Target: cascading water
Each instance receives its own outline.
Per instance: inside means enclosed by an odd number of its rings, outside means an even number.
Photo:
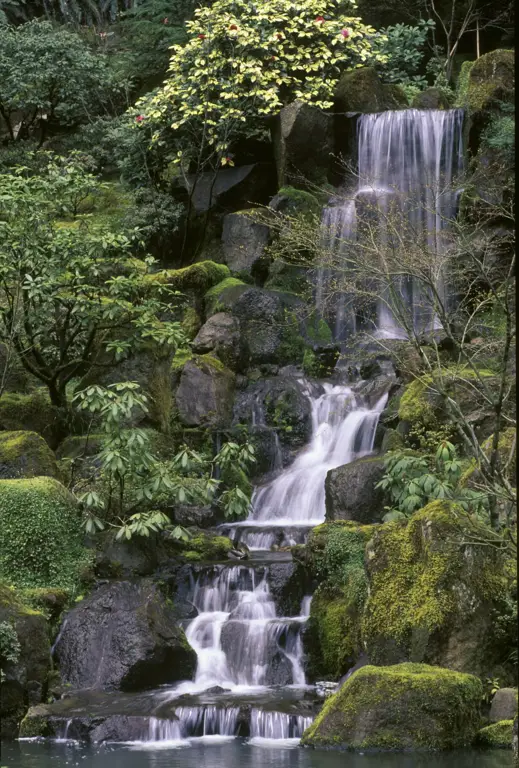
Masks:
[[[458,195],[452,184],[463,168],[463,110],[422,110],[408,109],[359,116],[357,131],[358,155],[358,187],[352,198],[338,204],[333,201],[324,209],[322,221],[324,242],[333,250],[332,261],[343,270],[348,268],[348,259],[355,259],[355,242],[361,235],[359,216],[375,214],[377,236],[381,251],[388,243],[388,218],[396,211],[405,237],[416,245],[421,243],[433,262],[436,255],[441,254],[446,246],[445,231],[456,214]],[[366,316],[360,318],[351,296],[342,293],[334,297],[335,339],[344,340],[363,325],[381,336],[389,338],[406,338],[405,332],[396,320],[387,296],[380,297],[376,311],[376,329]],[[394,287],[401,295],[415,329],[424,330],[435,325],[431,301],[425,298],[423,287],[414,280],[403,277],[394,277]],[[326,294],[334,275],[333,263],[320,270],[316,299],[319,311],[325,314]],[[444,297],[443,277],[438,267],[437,290]]]
[[[252,549],[270,549],[275,542],[286,545],[292,545],[303,540],[306,532],[312,527],[323,522],[325,518],[325,478],[329,470],[366,455],[372,451],[375,433],[380,414],[387,400],[387,395],[383,395],[371,409],[360,395],[348,386],[335,386],[326,383],[320,396],[311,398],[312,408],[312,438],[308,448],[299,455],[292,465],[271,482],[255,491],[252,500],[252,513],[246,521],[227,528],[228,535],[246,543]]]

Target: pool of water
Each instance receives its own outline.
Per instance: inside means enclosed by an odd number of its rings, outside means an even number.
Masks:
[[[2,744],[1,768],[66,768],[78,766],[82,768],[514,768],[515,762],[511,751],[478,752],[470,750],[459,752],[436,754],[356,754],[305,749],[289,743],[284,745],[261,742],[252,744],[236,739],[224,741],[222,737],[214,737],[209,741],[193,739],[190,743],[168,746],[160,742],[137,745],[106,745],[92,747],[69,743],[37,742],[27,742]]]

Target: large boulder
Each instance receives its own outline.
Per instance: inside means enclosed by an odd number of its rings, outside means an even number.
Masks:
[[[62,414],[59,409],[51,404],[48,394],[43,388],[27,394],[11,392],[4,392],[0,398],[0,430],[15,431],[28,431],[35,432],[43,436],[51,448],[55,449],[63,435]]]
[[[478,546],[478,536],[484,542],[488,535],[483,525],[465,514],[461,508],[447,502],[435,501],[413,515],[408,522],[393,522],[376,527],[366,552],[366,563],[369,579],[369,596],[365,605],[362,620],[363,641],[370,660],[377,664],[390,664],[405,661],[424,662],[485,677],[497,675],[504,681],[513,678],[513,672],[506,660],[514,643],[514,627],[507,601],[513,602],[507,573],[512,564],[499,551],[487,546]],[[508,628],[498,637],[495,633],[496,622]],[[468,529],[474,542],[466,541]]]
[[[334,97],[335,105],[334,110],[339,113],[352,112],[368,113],[405,108],[409,106],[407,97],[399,86],[382,83],[374,68],[370,67],[364,67],[346,71],[341,77],[336,87]]]
[[[180,626],[175,608],[162,594],[157,585],[149,580],[143,580],[137,583],[127,581],[115,582],[101,587],[77,605],[66,617],[55,651],[63,681],[76,689],[119,689],[125,691],[142,690],[192,677],[196,664],[196,654],[190,647]]]
[[[476,677],[422,664],[401,664],[387,667],[364,666],[349,677],[339,691],[326,701],[322,710],[303,736],[302,744],[307,746],[344,748],[363,751],[367,749],[390,750],[443,750],[470,746],[480,724],[480,705],[483,685]]]
[[[220,169],[216,175],[211,172],[199,174],[197,178],[190,176],[186,178],[186,187],[194,190],[191,201],[196,213],[204,213],[216,206],[229,210],[238,210],[244,200],[262,204],[267,202],[268,196],[275,192],[275,170],[270,163],[262,162],[258,163]]]
[[[275,120],[272,133],[279,188],[294,182],[299,187],[306,182],[321,185],[327,181],[327,173],[334,148],[333,137],[333,117],[316,107],[297,101],[283,108]]]
[[[218,428],[222,428],[229,425],[231,421],[235,382],[234,374],[224,366],[221,361],[209,355],[204,355],[187,361],[183,367],[180,378],[180,383],[176,391],[176,402],[181,422],[188,426],[200,426]]]
[[[512,720],[517,716],[518,706],[518,692],[517,688],[500,688],[495,694],[492,700],[489,716],[490,723],[495,723],[507,720]]]
[[[246,353],[240,333],[240,328],[238,320],[230,314],[225,312],[220,312],[211,316],[201,328],[192,343],[192,349],[197,354],[211,353],[232,370],[241,370],[246,362]]]
[[[269,565],[269,575],[268,577],[270,592],[276,605],[276,614],[279,616],[296,616],[300,615],[303,598],[310,592],[310,588],[305,579],[303,571],[293,562],[280,562]]]
[[[38,704],[46,696],[48,675],[51,669],[51,662],[48,621],[43,614],[25,605],[17,593],[5,584],[0,583],[0,631],[2,640],[0,653],[4,678],[1,684],[0,709],[0,735],[2,739],[16,738],[20,722],[28,706]]]
[[[37,432],[21,431],[0,432],[0,479],[11,479],[23,477],[49,476],[58,477],[58,469],[55,457],[45,440]]]
[[[515,88],[515,56],[513,50],[499,49],[483,55],[471,65],[465,87],[459,96],[460,106],[467,107],[471,114],[481,111],[496,108],[498,101],[513,103]]]
[[[475,744],[479,747],[493,749],[511,749],[513,746],[513,725],[514,721],[511,719],[497,722],[482,728],[478,733],[476,737]]]
[[[91,554],[84,546],[84,536],[77,501],[69,491],[55,479],[48,477],[0,480],[0,528],[2,532],[0,551],[0,577],[20,587],[45,587],[76,588],[86,573],[91,560]]]
[[[326,503],[326,521],[343,520],[351,520],[366,524],[380,522],[384,512],[384,491],[375,487],[384,474],[384,460],[378,457],[369,457],[356,460],[350,463],[331,470],[327,474],[325,483]]]
[[[260,280],[264,275],[268,267],[269,260],[265,251],[270,239],[270,230],[267,225],[254,220],[254,211],[243,210],[226,215],[223,222],[222,244],[225,262],[233,274],[245,272]]]
[[[448,109],[451,107],[449,100],[444,93],[438,87],[429,87],[414,97],[412,104],[413,108],[422,110],[429,109],[439,110],[442,109]]]

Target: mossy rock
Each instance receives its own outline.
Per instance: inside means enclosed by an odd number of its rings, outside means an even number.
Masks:
[[[367,113],[404,108],[410,105],[404,92],[399,86],[383,84],[374,68],[370,67],[362,67],[347,71],[342,75],[337,85],[334,96],[336,112],[354,112]]]
[[[188,306],[184,312],[182,320],[182,328],[188,340],[192,341],[196,336],[202,326],[202,320],[194,307]]]
[[[82,573],[90,564],[91,556],[83,546],[83,533],[76,500],[57,480],[47,477],[38,477],[30,479],[0,480],[0,524],[2,531],[2,539],[0,551],[0,577],[20,587],[59,587],[65,589],[75,589],[80,581]]]
[[[8,623],[16,633],[18,645],[16,660],[2,664],[5,678],[2,682],[2,694],[0,698],[0,735],[2,739],[12,739],[17,737],[19,724],[26,710],[29,697],[42,697],[46,694],[47,679],[51,666],[49,631],[48,621],[43,614],[27,604],[21,594],[4,582],[0,582],[0,624]]]
[[[320,217],[322,210],[323,204],[316,195],[306,190],[299,189],[293,186],[285,185],[280,188],[277,194],[270,203],[270,207],[286,215],[302,215],[309,218],[316,217]]]
[[[249,285],[242,280],[235,277],[227,277],[214,286],[206,292],[204,299],[205,312],[207,317],[222,311],[228,311],[232,308],[233,304],[245,290],[249,289]]]
[[[459,105],[467,108],[472,113],[493,108],[496,101],[502,101],[513,103],[515,88],[515,58],[513,50],[499,49],[483,55],[469,67],[462,69],[462,77],[467,80],[466,85],[460,83],[460,90],[457,98],[461,101]]]
[[[51,722],[48,716],[46,705],[37,705],[29,710],[20,724],[19,738],[45,738],[55,735],[51,726]]]
[[[404,661],[427,662],[482,676],[503,663],[506,651],[494,641],[493,611],[498,611],[503,597],[508,591],[510,562],[494,548],[469,543],[466,533],[470,530],[470,538],[486,540],[487,535],[484,526],[453,503],[436,500],[413,515],[409,521],[395,521],[377,527],[367,548],[366,557],[370,589],[362,620],[362,635],[369,658],[376,664],[389,664]]]
[[[301,743],[306,746],[340,748],[354,750],[443,750],[469,746],[473,741],[480,722],[479,710],[483,689],[481,682],[476,677],[422,664],[408,663],[385,667],[366,666],[356,671],[343,685],[340,690],[326,701],[323,708],[311,726],[305,731]]]
[[[448,109],[451,107],[450,101],[445,92],[435,87],[429,87],[414,97],[412,104],[413,108],[422,110],[427,109],[441,110]]]
[[[9,479],[41,476],[58,477],[58,469],[55,457],[45,440],[37,432],[21,431],[13,431],[11,432],[0,432],[0,479]]]
[[[226,560],[228,552],[233,548],[233,543],[228,537],[202,532],[198,532],[187,541],[183,542],[171,542],[175,549],[180,550],[183,557],[190,562],[206,562]]]
[[[268,278],[265,283],[265,288],[269,290],[278,290],[287,293],[292,293],[299,296],[304,295],[308,292],[309,288],[308,275],[308,269],[286,263],[278,259],[273,262],[269,270]]]
[[[205,294],[208,290],[230,276],[229,268],[225,265],[210,261],[202,261],[177,270],[165,270],[145,277],[144,282],[147,286],[160,285],[167,285],[171,290],[194,294],[198,296]]]
[[[25,394],[30,390],[31,377],[25,369],[16,355],[13,355],[8,346],[0,341],[0,371],[2,371],[3,383],[4,390],[11,393],[15,392]]]
[[[512,749],[513,729],[513,720],[504,720],[490,725],[483,728],[477,733],[475,745],[485,748],[503,748]]]
[[[51,404],[49,396],[45,390],[41,389],[29,394],[5,392],[0,398],[0,429],[10,431],[27,431],[39,433],[49,444],[51,448],[56,447],[57,441],[56,435],[61,431],[61,417],[60,410]]]

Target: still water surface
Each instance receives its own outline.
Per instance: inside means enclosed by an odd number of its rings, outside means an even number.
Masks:
[[[288,744],[284,747],[266,743],[252,745],[240,740],[223,741],[221,737],[213,737],[209,743],[193,739],[190,747],[158,748],[158,744],[136,745],[107,745],[92,747],[70,744],[26,742],[2,745],[1,768],[109,768],[514,768],[515,764],[511,751],[498,751],[486,752],[466,751],[433,755],[417,754],[354,754],[303,749]]]

